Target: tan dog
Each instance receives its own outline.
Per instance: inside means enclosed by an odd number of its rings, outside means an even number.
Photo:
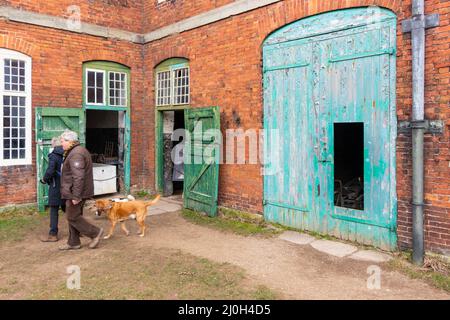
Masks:
[[[145,219],[147,215],[147,208],[152,205],[156,203],[160,199],[160,195],[157,195],[156,198],[150,201],[140,201],[116,202],[106,199],[100,200],[96,200],[95,205],[97,209],[96,215],[99,216],[103,213],[107,213],[108,218],[112,224],[109,233],[103,239],[107,239],[111,237],[117,222],[121,222],[121,228],[125,233],[128,237],[129,233],[125,225],[124,221],[134,214],[135,214],[137,222],[141,228],[139,233],[141,237],[144,237],[146,228],[145,223]]]

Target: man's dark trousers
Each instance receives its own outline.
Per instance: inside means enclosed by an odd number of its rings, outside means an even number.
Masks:
[[[69,234],[68,245],[73,246],[77,246],[81,244],[80,239],[80,234],[81,234],[90,238],[95,238],[99,234],[100,230],[99,228],[89,223],[83,216],[83,208],[85,201],[85,199],[76,205],[72,204],[72,200],[66,200],[66,212],[67,218],[69,225]]]

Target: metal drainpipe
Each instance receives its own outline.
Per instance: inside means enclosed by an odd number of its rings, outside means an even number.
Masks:
[[[423,213],[424,199],[424,133],[425,129],[424,112],[424,84],[425,48],[425,27],[424,0],[413,0],[412,7],[413,18],[412,37],[412,65],[413,88],[412,126],[412,165],[413,171],[412,176],[412,201],[413,217],[412,221],[413,229],[413,250],[412,259],[414,264],[419,265],[423,265],[424,259],[424,217]]]

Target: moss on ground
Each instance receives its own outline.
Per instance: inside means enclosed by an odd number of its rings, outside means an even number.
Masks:
[[[258,221],[254,218],[245,215],[241,216],[238,211],[232,210],[223,211],[221,208],[221,213],[216,217],[210,217],[204,214],[183,208],[182,212],[182,216],[189,221],[197,224],[215,228],[221,231],[233,232],[237,234],[246,236],[259,235],[269,237],[280,233],[280,230],[273,228],[262,220]]]
[[[5,241],[18,241],[23,240],[24,236],[30,231],[37,227],[42,222],[44,218],[47,213],[38,213],[36,206],[27,206],[23,207],[15,207],[4,209],[0,212],[0,242]]]

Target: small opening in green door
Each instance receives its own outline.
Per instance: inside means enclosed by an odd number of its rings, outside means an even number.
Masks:
[[[364,210],[364,126],[362,122],[356,123],[334,123],[334,202],[336,206],[344,207],[359,210]]]

